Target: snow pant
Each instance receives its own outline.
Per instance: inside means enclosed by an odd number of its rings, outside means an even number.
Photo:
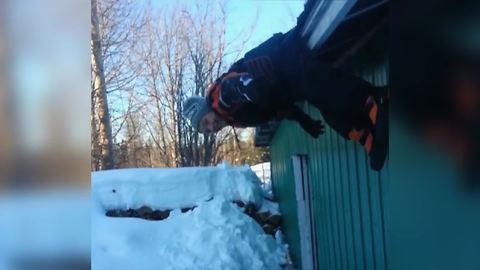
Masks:
[[[345,139],[357,141],[365,147],[369,154],[373,143],[373,133],[377,109],[373,97],[379,89],[362,79],[334,68],[329,65],[318,60],[306,46],[305,41],[300,38],[298,29],[294,29],[286,34],[282,42],[281,51],[281,58],[277,59],[277,69],[286,87],[281,91],[287,91],[289,96],[295,101],[308,101],[320,111],[326,123]]]
[[[292,96],[295,101],[299,101],[306,100],[318,109],[322,115],[326,123],[345,139],[358,141],[370,152],[373,141],[373,136],[372,132],[374,123],[374,115],[370,116],[372,103],[372,98],[375,88],[367,82],[352,76],[349,76],[331,68],[327,65],[317,62],[306,62],[304,67],[298,72],[292,74],[290,78],[290,88],[292,91]]]

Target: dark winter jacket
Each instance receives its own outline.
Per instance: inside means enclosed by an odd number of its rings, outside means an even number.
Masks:
[[[315,124],[318,128],[318,121],[314,121],[298,107],[294,103],[295,81],[291,81],[292,73],[300,71],[305,59],[311,57],[310,52],[301,38],[299,32],[304,19],[305,12],[299,17],[297,26],[285,34],[279,33],[275,34],[270,38],[255,48],[246,53],[244,57],[233,64],[227,73],[223,74],[209,91],[208,99],[214,110],[230,124],[234,126],[245,127],[254,127],[272,120],[278,120],[285,118],[298,121],[304,129],[311,129]]]
[[[282,76],[289,76],[283,73],[289,69],[282,69],[282,60],[278,58],[281,51],[281,42],[285,36],[281,34],[276,34],[260,46],[246,54],[245,57],[235,63],[229,70],[218,79],[215,86],[217,91],[210,91],[209,100],[211,104],[216,104],[216,106],[212,106],[217,113],[233,126],[244,127],[254,127],[272,120],[278,120],[285,118],[298,121],[306,130],[311,126],[317,124],[294,103],[291,90],[295,88]]]

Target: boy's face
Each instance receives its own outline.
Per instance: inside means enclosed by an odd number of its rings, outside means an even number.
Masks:
[[[199,132],[202,133],[213,133],[217,132],[227,125],[225,121],[216,114],[216,113],[212,111],[208,113],[200,120],[199,127]]]

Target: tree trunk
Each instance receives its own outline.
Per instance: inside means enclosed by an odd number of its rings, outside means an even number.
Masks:
[[[91,0],[91,6],[92,10],[91,19],[91,51],[91,65],[92,71],[93,89],[92,89],[94,97],[92,106],[94,106],[96,113],[98,122],[98,128],[97,141],[92,143],[97,143],[98,145],[100,157],[99,158],[99,169],[102,170],[114,168],[114,158],[112,134],[108,104],[103,63],[102,47],[99,29],[98,11],[97,0]]]
[[[204,155],[203,166],[208,166],[211,158],[211,142],[210,144],[211,139],[211,135],[208,135],[204,136]]]
[[[91,124],[91,170],[94,171],[98,171],[99,169],[99,159],[98,138],[98,130],[97,126],[95,109],[94,105],[95,103],[94,101],[95,99],[92,91],[91,100]]]

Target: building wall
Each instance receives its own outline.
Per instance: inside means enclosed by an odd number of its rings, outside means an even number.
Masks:
[[[300,268],[300,255],[299,226],[297,222],[297,210],[291,156],[305,153],[308,157],[308,170],[311,187],[315,225],[315,236],[317,243],[317,258],[320,269],[386,269],[385,210],[386,187],[388,183],[388,162],[380,174],[369,169],[369,161],[362,147],[354,142],[344,140],[328,127],[320,138],[314,139],[308,136],[296,122],[283,121],[273,137],[270,145],[273,189],[276,196],[279,201],[284,220],[283,228],[286,239],[290,246],[291,255],[295,265]],[[386,85],[388,77],[388,64],[385,57],[360,62],[369,64],[355,65],[359,75],[376,85]],[[307,104],[303,104],[303,109],[316,119],[321,117],[317,109]]]

